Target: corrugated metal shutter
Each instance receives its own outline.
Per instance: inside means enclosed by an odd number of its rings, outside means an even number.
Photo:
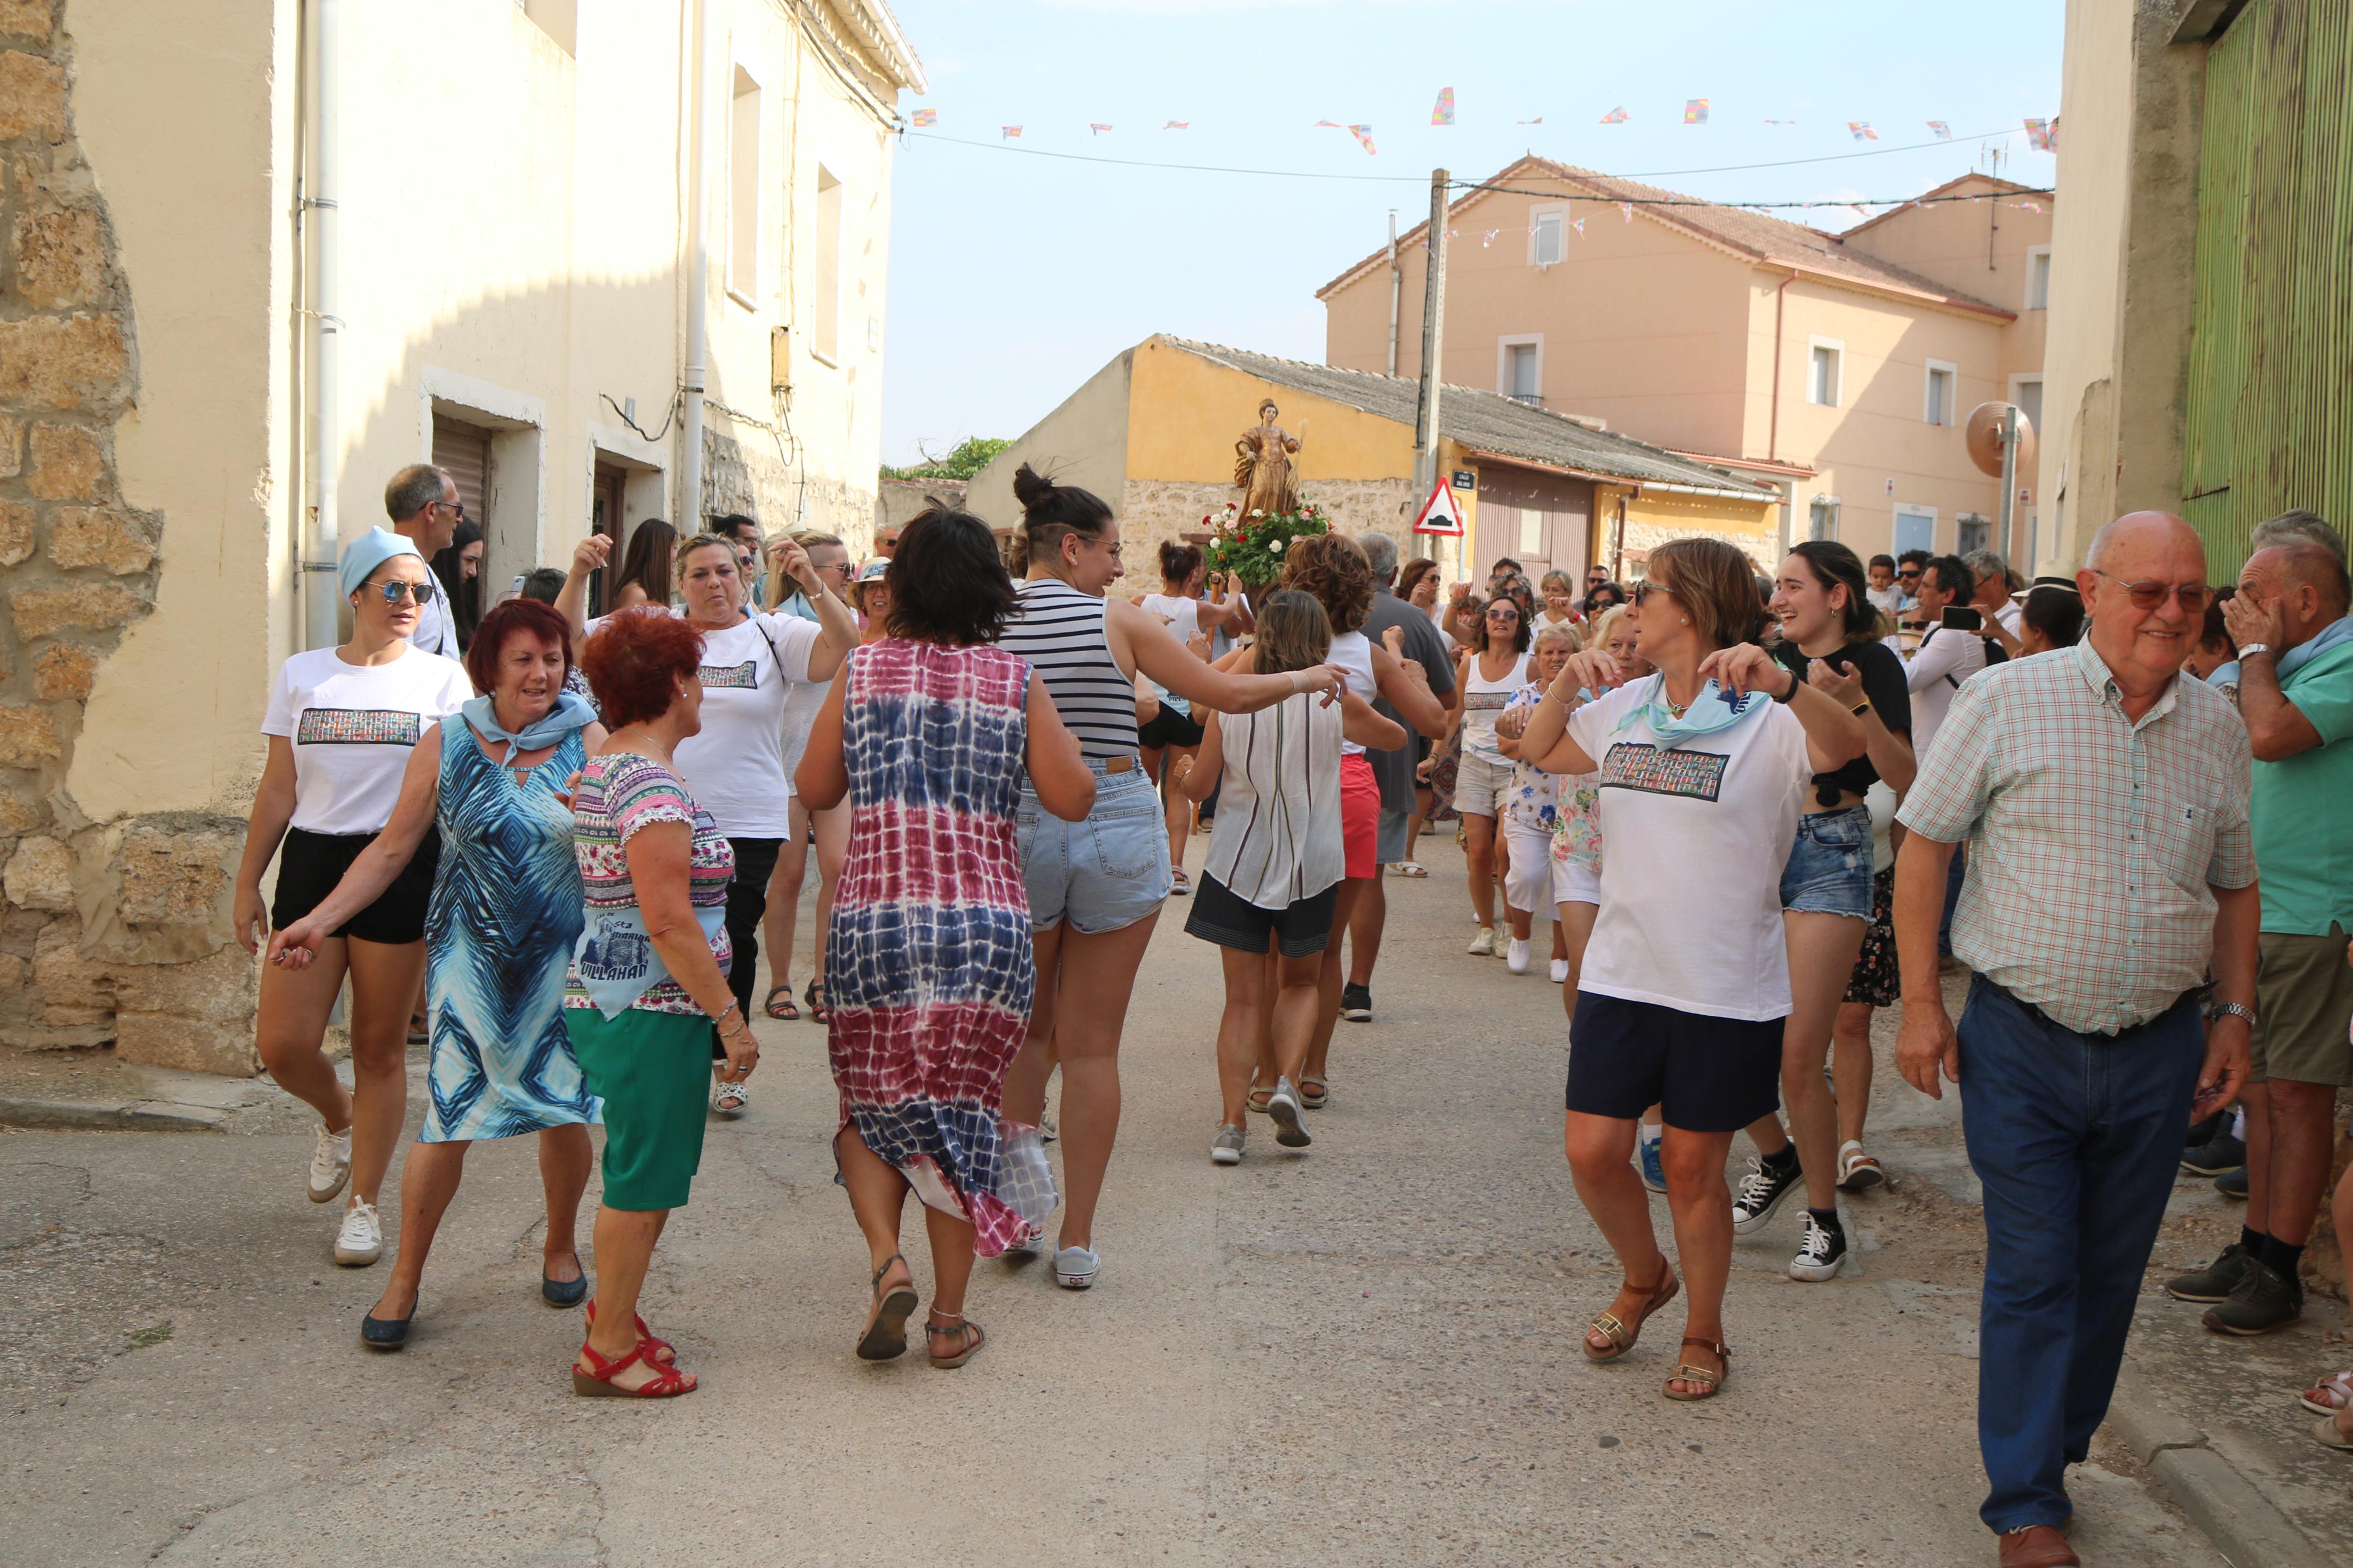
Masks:
[[[2212,580],[2232,581],[2246,553],[2253,525],[2290,507],[2307,507],[2344,527],[2353,513],[2353,0],[2253,0],[2211,47],[2206,70],[2194,306],[2185,416],[2184,514],[2206,541]]]
[[[433,462],[451,474],[469,519],[480,526],[485,515],[490,466],[491,433],[488,429],[436,414],[434,417]]]

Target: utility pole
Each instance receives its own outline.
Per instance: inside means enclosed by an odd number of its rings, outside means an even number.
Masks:
[[[1401,279],[1398,245],[1397,209],[1389,209],[1388,253],[1391,284],[1387,374],[1393,377],[1397,375],[1399,332]]]
[[[1414,503],[1417,508],[1433,490],[1439,469],[1440,377],[1446,262],[1449,171],[1440,168],[1432,171],[1431,180],[1423,332],[1416,430]]]
[[[2003,558],[2014,568],[2019,563],[2018,543],[2015,530],[2016,470],[2020,433],[2020,410],[2013,403],[2004,405],[2000,427],[2002,458],[2000,526]]]

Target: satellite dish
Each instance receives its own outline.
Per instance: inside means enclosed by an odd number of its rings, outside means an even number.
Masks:
[[[1997,400],[1979,405],[1968,416],[1964,430],[1965,447],[1973,463],[1983,472],[1998,479],[2003,471],[2000,433],[2003,413],[2012,405]],[[2016,472],[2023,476],[2034,472],[2037,450],[2034,429],[2023,410],[2019,411]]]

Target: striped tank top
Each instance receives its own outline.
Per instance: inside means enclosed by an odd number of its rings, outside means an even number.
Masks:
[[[1039,578],[1017,584],[1018,611],[999,633],[998,646],[1025,658],[1042,678],[1058,714],[1078,741],[1084,758],[1105,762],[1135,755],[1138,745],[1134,682],[1120,670],[1108,647],[1104,626],[1105,600],[1079,591],[1055,578]]]

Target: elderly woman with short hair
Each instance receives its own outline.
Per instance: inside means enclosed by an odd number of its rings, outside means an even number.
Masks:
[[[605,734],[587,701],[565,690],[572,660],[565,618],[544,603],[515,598],[492,608],[468,646],[466,672],[482,692],[438,726],[438,742],[413,748],[389,822],[315,909],[272,936],[269,961],[295,973],[309,968],[336,929],[373,904],[401,878],[430,832],[438,835],[439,857],[424,927],[431,1035],[430,1107],[403,1173],[400,1241],[390,1281],[360,1326],[364,1345],[396,1352],[406,1342],[427,1252],[459,1182],[470,1142],[536,1132],[547,1210],[540,1294],[551,1306],[572,1306],[587,1293],[575,1243],[576,1215],[594,1155],[586,1128],[599,1114],[572,1052],[562,1013],[565,973],[581,928],[580,879],[574,860],[572,813],[563,792]]]
[[[568,1036],[591,1090],[605,1101],[604,1192],[594,1231],[599,1277],[586,1338],[572,1373],[576,1394],[657,1398],[691,1393],[697,1380],[676,1367],[672,1347],[650,1334],[635,1310],[654,1247],[670,1210],[686,1203],[702,1149],[709,1043],[714,1031],[725,1053],[720,1081],[739,1083],[755,1066],[759,1051],[727,977],[732,951],[725,920],[735,861],[730,843],[678,775],[675,754],[702,728],[703,637],[687,618],[642,606],[616,614],[586,645],[584,668],[612,732],[583,769],[573,795],[575,851],[584,893],[584,929],[565,991]]]

